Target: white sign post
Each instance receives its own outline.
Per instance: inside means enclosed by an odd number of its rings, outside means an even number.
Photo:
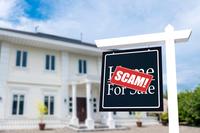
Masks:
[[[186,42],[189,38],[191,34],[191,29],[185,30],[174,31],[174,29],[171,25],[167,25],[165,29],[165,32],[161,33],[148,34],[144,35],[132,36],[116,38],[104,39],[99,40],[95,40],[97,47],[105,49],[116,49],[129,48],[135,46],[145,46],[145,44],[151,45],[160,44],[164,42],[165,43],[166,53],[166,59],[167,79],[168,98],[168,102],[169,108],[168,106],[169,120],[169,133],[179,133],[178,109],[177,90],[176,70],[175,49],[175,43],[182,42]]]

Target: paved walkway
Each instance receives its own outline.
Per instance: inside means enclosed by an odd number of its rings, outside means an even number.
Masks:
[[[94,131],[96,132],[92,131],[91,133],[125,133],[123,132],[128,133],[168,133],[168,127],[164,127],[164,126],[159,125],[157,126],[145,126],[141,128],[135,127],[131,128],[127,130],[111,131]],[[4,131],[0,131],[0,133],[75,133],[77,132],[71,129],[65,128],[63,129],[55,129],[42,131],[36,130],[16,130]],[[180,133],[200,133],[200,127],[193,127],[181,126],[180,129]]]

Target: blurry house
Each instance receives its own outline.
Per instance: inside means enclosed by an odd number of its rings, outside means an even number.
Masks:
[[[37,103],[42,101],[47,106],[48,111],[45,117],[45,120],[47,127],[54,128],[69,126],[83,127],[93,129],[98,126],[104,125],[106,127],[111,128],[115,128],[116,125],[130,125],[135,124],[134,112],[113,112],[109,113],[103,112],[99,112],[99,90],[100,82],[101,60],[101,51],[93,44],[83,42],[79,40],[41,33],[36,33],[20,31],[9,29],[0,28],[0,129],[11,129],[34,128],[38,128],[38,116]],[[147,117],[146,113],[143,113],[143,122],[147,124],[157,123],[156,118],[152,117]],[[107,121],[113,119],[112,123]]]

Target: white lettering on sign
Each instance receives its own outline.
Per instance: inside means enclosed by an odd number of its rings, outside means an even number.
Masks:
[[[140,95],[144,95],[148,94],[151,95],[155,94],[155,86],[151,85],[149,87],[146,92],[142,92],[134,90],[132,90],[128,93],[125,93],[125,91],[126,87],[122,87],[116,86],[118,87],[113,87],[113,85],[109,84],[108,85],[108,90],[106,95],[118,95],[116,96],[123,95],[136,95],[136,94]]]

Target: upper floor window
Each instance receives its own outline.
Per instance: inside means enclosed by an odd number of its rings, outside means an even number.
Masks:
[[[23,115],[24,113],[24,95],[13,94],[15,95],[13,95],[12,108],[12,115]]]
[[[46,55],[46,60],[45,69],[48,70],[55,70],[55,56],[53,55]]]
[[[26,67],[27,65],[27,58],[28,54],[27,51],[17,50],[16,53],[16,66],[19,67]]]
[[[82,73],[86,74],[87,72],[87,64],[86,60],[83,60],[79,59],[79,73],[80,73],[84,74]]]

